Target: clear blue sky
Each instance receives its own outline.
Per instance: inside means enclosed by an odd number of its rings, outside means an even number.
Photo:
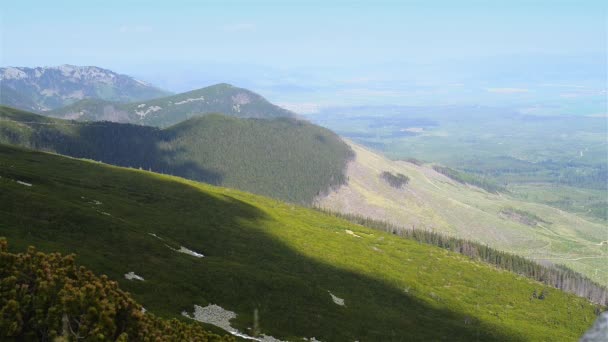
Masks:
[[[195,68],[200,73],[208,70],[206,81],[219,80],[224,69],[226,79],[234,78],[234,70],[252,65],[258,68],[253,77],[284,70],[293,70],[291,74],[280,74],[284,81],[291,79],[305,82],[303,74],[312,69],[317,72],[308,83],[315,85],[321,70],[342,69],[327,79],[359,80],[392,73],[404,65],[442,65],[441,74],[451,65],[475,65],[478,61],[533,56],[538,59],[558,57],[579,56],[600,59],[606,56],[606,7],[602,1],[430,1],[397,1],[301,2],[297,5],[288,1],[37,1],[4,1],[1,8],[2,50],[0,64],[4,66],[35,66],[65,64],[96,65],[146,77],[170,86],[169,74]],[[401,77],[437,79],[440,71],[431,71],[425,76],[408,74]],[[355,70],[376,70],[368,73]]]
[[[37,1],[19,0],[2,4],[3,65],[41,65],[62,63],[126,65],[140,61],[182,61],[186,62],[217,61],[283,66],[303,66],[355,64],[395,61],[404,59],[453,58],[509,54],[548,53],[566,54],[604,51],[606,47],[606,6],[600,1],[425,1],[361,2],[310,2],[305,5],[288,5],[288,1]]]

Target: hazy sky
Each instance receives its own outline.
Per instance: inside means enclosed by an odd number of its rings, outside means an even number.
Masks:
[[[572,70],[583,60],[582,72],[601,74],[606,54],[606,7],[603,1],[428,1],[318,1],[300,2],[296,5],[288,1],[37,1],[20,0],[2,3],[1,8],[2,50],[0,64],[4,66],[38,66],[63,64],[96,65],[139,76],[177,90],[220,80],[241,82],[275,91],[297,85],[308,89],[328,87],[333,82],[365,84],[367,89],[376,81],[387,83],[391,81],[432,83],[446,76],[453,83],[476,71],[476,65],[487,70],[506,63],[506,70],[518,69],[510,60],[554,61],[559,64],[570,58]],[[486,88],[515,88],[517,84],[498,84],[489,84]],[[532,63],[524,68],[535,68]]]

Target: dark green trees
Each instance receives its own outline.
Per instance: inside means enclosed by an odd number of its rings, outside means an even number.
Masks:
[[[196,324],[185,324],[176,320],[164,320],[144,311],[128,294],[120,290],[116,282],[110,280],[105,276],[98,277],[83,267],[75,266],[73,255],[63,256],[58,253],[46,254],[38,252],[31,246],[26,253],[15,254],[7,252],[7,241],[3,237],[0,241],[0,340],[74,341],[78,340],[93,341],[133,341],[233,341],[232,337],[222,337],[208,332]]]

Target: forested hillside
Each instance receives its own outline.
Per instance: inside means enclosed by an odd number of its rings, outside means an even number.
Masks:
[[[49,112],[44,114],[53,117],[83,121],[110,121],[162,127],[166,127],[183,121],[193,117],[208,113],[220,113],[231,116],[243,118],[264,118],[295,117],[294,113],[279,107],[269,102],[261,96],[253,92],[227,84],[218,84],[212,86],[175,95],[146,101],[133,102],[124,104],[95,99],[83,100],[72,105]]]
[[[297,203],[310,203],[315,196],[345,182],[344,171],[352,152],[348,146],[333,132],[307,122],[291,118],[265,119],[240,119],[216,114],[194,118],[165,129],[137,125],[106,122],[83,123],[49,118],[0,106],[0,142],[53,152],[75,157],[86,158],[117,165],[138,168],[180,176],[212,184],[236,188]]]
[[[13,147],[0,144],[0,235],[5,236],[16,251],[22,251],[30,244],[45,252],[76,253],[78,262],[96,272],[114,279],[151,313],[163,317],[183,316],[219,325],[230,332],[259,336],[269,335],[285,340],[316,339],[326,341],[385,341],[406,338],[413,340],[487,341],[576,340],[594,321],[598,307],[584,299],[450,251],[361,226],[309,209],[246,193],[138,170],[126,169]],[[222,318],[208,316],[209,311],[222,314]]]

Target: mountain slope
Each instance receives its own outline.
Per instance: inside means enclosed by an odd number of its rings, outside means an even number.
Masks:
[[[171,96],[145,101],[141,101],[124,104],[115,103],[99,100],[86,100],[46,113],[50,116],[67,119],[74,119],[82,121],[109,121],[130,123],[153,126],[166,127],[205,113],[219,113],[242,118],[264,118],[295,117],[294,113],[274,105],[259,95],[248,90],[232,86],[228,84],[219,84]]]
[[[76,252],[83,265],[116,280],[152,313],[167,317],[179,316],[182,311],[191,316],[194,304],[209,309],[213,303],[237,314],[228,324],[242,332],[252,332],[247,328],[255,327],[254,316],[259,317],[258,332],[284,339],[297,340],[305,337],[328,341],[377,340],[576,340],[592,322],[594,306],[584,300],[450,252],[366,228],[308,209],[245,193],[137,170],[131,170],[0,145],[0,235],[6,236],[17,251],[32,243],[44,251]],[[532,293],[542,291],[543,299],[533,298]]]
[[[92,98],[112,101],[125,102],[149,99],[168,95],[169,93],[126,75],[118,74],[112,71],[92,66],[61,65],[56,67],[38,67],[34,68],[20,67],[14,67],[0,68],[0,104],[31,111],[47,111],[71,104],[79,100]]]
[[[193,118],[174,126],[162,129],[144,126],[106,122],[83,123],[49,118],[0,106],[0,142],[55,152],[66,155],[97,160],[116,165],[136,167],[180,176],[213,184],[232,187],[297,203],[310,203],[315,196],[343,183],[345,179],[343,173],[351,153],[350,148],[333,132],[307,122],[289,118],[280,118],[271,120],[234,118],[216,114]]]
[[[361,146],[348,141],[356,155],[347,169],[348,184],[325,196],[317,197],[316,205],[334,211],[359,215],[386,221],[404,228],[428,229],[487,244],[492,247],[512,252],[530,259],[566,265],[604,285],[608,283],[608,246],[606,242],[606,226],[548,206],[514,199],[505,194],[487,192],[482,189],[454,181],[428,166],[401,161],[392,161]],[[402,188],[394,188],[380,177],[384,171],[409,177],[409,183]]]

